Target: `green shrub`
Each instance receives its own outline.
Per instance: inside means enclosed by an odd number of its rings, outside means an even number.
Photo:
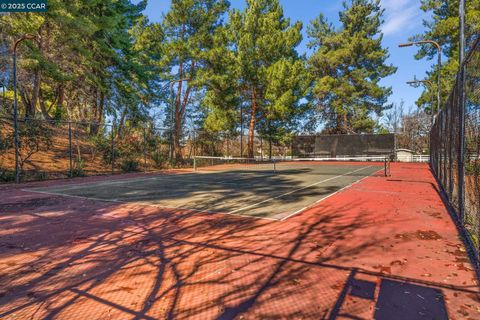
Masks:
[[[61,106],[57,106],[54,111],[53,114],[53,119],[55,124],[59,126],[60,122],[67,118],[67,114],[66,109]]]
[[[480,162],[476,161],[467,161],[465,164],[465,173],[468,175],[476,175],[480,174]]]
[[[18,134],[19,160],[20,169],[23,173],[25,163],[36,153],[49,150],[53,144],[53,131],[48,123],[40,120],[29,119],[19,124]],[[14,141],[14,134],[11,133],[7,140]]]
[[[111,164],[112,162],[112,154],[111,137],[103,135],[102,132],[91,137],[90,139],[94,146],[95,153],[100,152],[104,164]],[[119,151],[115,151],[116,155]]]
[[[116,149],[115,157],[121,159],[121,158],[126,159],[134,159],[138,157],[143,154],[144,148],[143,139],[143,135],[138,132],[133,131],[129,132],[125,132],[117,137],[115,145]]]
[[[126,159],[121,162],[121,170],[124,172],[134,172],[139,170],[139,162],[135,160],[131,159]]]
[[[49,176],[47,172],[39,171],[40,172],[36,172],[34,176],[34,180],[37,181],[41,181],[50,179],[49,178]]]
[[[0,163],[0,182],[11,182],[15,181],[15,172],[12,170],[7,169],[2,166],[2,163]]]
[[[0,132],[0,151],[3,151],[8,149],[12,147],[8,140],[7,139],[2,137]]]
[[[0,151],[6,150],[13,147],[13,142],[10,138],[12,137],[4,136],[2,135],[1,126],[0,127]]]
[[[73,166],[71,175],[73,176],[71,177],[81,177],[85,176],[84,167],[84,160],[81,158],[77,158]]]
[[[166,152],[159,151],[155,151],[152,155],[152,158],[155,163],[155,166],[160,168],[164,166],[168,162],[169,158],[168,154],[164,153]]]

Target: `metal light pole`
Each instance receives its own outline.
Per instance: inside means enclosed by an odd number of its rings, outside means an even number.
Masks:
[[[460,55],[459,53],[460,73],[459,118],[459,127],[460,125],[459,134],[458,165],[459,186],[458,190],[459,204],[460,221],[465,222],[465,148],[466,150],[465,141],[465,99],[466,101],[465,92],[466,68],[464,63],[465,59],[465,17],[466,13],[465,9],[465,0],[459,0],[459,47]],[[477,262],[479,257],[477,256]]]
[[[430,89],[428,90],[433,90],[433,82],[429,80],[418,80],[416,79],[412,81],[407,81],[406,83],[413,86],[417,86],[421,84],[427,85],[426,86]],[[433,102],[432,100],[431,119],[431,128],[433,128],[434,120]],[[431,144],[430,138],[429,141],[428,145],[430,157],[432,155]]]
[[[25,40],[31,40],[36,39],[34,35],[26,34],[14,42],[13,49],[13,78],[14,100],[14,108],[13,112],[14,124],[14,133],[15,155],[15,182],[19,183],[20,179],[19,164],[19,147],[18,124],[18,109],[17,86],[17,49],[19,44]]]
[[[433,90],[433,82],[429,80],[414,80],[412,81],[407,81],[406,83],[413,86],[417,86],[420,84],[424,84],[431,90]],[[433,102],[432,100],[431,118],[431,126],[433,126],[434,114],[433,106]]]
[[[440,75],[441,67],[441,47],[439,43],[435,41],[431,40],[420,40],[422,41],[411,42],[400,44],[399,47],[407,47],[415,45],[427,44],[431,44],[435,46],[437,50],[438,59],[437,64],[437,74],[438,72],[437,79],[437,117],[440,112],[441,104],[441,73]]]
[[[460,58],[459,56],[460,61],[459,61],[461,66],[462,65],[464,61],[465,51],[465,17],[466,13],[465,8],[465,0],[460,0],[459,7],[459,34],[460,40],[459,38],[460,46]]]

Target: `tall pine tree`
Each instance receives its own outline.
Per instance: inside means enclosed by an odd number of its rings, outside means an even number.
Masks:
[[[321,15],[312,22],[308,29],[308,34],[311,40],[308,46],[315,51],[309,61],[310,71],[315,80],[312,89],[313,100],[322,117],[326,122],[326,131],[333,133],[351,133],[372,132],[376,125],[373,115],[381,115],[384,110],[388,108],[387,101],[388,97],[391,93],[391,88],[382,87],[379,83],[381,79],[396,72],[396,68],[385,63],[389,52],[382,47],[382,36],[380,29],[383,11],[380,6],[380,0],[352,0],[343,4],[343,11],[339,13],[341,27],[337,29]]]
[[[10,44],[25,33],[30,33],[36,36],[38,42],[28,42],[19,49],[19,94],[23,115],[33,117],[40,110],[43,118],[49,118],[67,113],[70,120],[82,120],[102,122],[108,101],[114,107],[116,101],[129,101],[128,108],[136,109],[147,94],[147,85],[148,78],[143,65],[138,58],[140,50],[133,48],[135,40],[132,29],[144,20],[142,12],[147,4],[145,0],[134,4],[129,0],[108,0],[100,2],[95,0],[70,1],[50,0],[48,12],[42,13],[13,13],[0,16],[0,33],[5,41]],[[113,107],[110,113],[124,113],[127,106],[122,105],[120,111]]]
[[[173,0],[169,12],[165,15],[162,23],[166,41],[163,44],[163,55],[160,64],[165,70],[163,76],[174,97],[171,102],[173,127],[174,128],[173,139],[175,158],[178,162],[182,161],[181,139],[187,110],[193,96],[202,89],[202,81],[199,73],[205,66],[205,62],[210,50],[214,49],[214,35],[216,31],[222,24],[222,16],[228,8],[229,4],[226,0]]]
[[[300,101],[306,90],[305,69],[304,62],[298,55],[296,49],[302,38],[300,33],[302,26],[300,22],[291,25],[289,19],[284,17],[283,10],[278,0],[247,0],[247,5],[244,11],[233,10],[230,15],[230,19],[227,29],[230,53],[224,56],[231,61],[226,61],[228,78],[223,78],[223,84],[226,84],[225,80],[230,79],[230,87],[236,91],[236,95],[232,93],[226,97],[230,103],[226,107],[219,104],[225,99],[209,100],[213,112],[206,123],[210,125],[221,123],[224,128],[229,122],[227,116],[231,122],[238,110],[242,108],[248,122],[248,140],[247,153],[249,157],[254,157],[254,145],[255,133],[259,129],[258,124],[268,119],[272,121],[283,119],[288,119],[299,110]]]

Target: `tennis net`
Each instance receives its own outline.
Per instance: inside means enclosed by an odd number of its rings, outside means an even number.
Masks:
[[[390,176],[390,156],[369,156],[339,157],[333,158],[329,157],[321,158],[275,158],[271,159],[259,158],[224,157],[202,156],[196,156],[194,159],[194,171],[218,171],[222,172],[229,171],[270,173],[295,172],[303,172],[299,169],[309,169],[309,171],[302,171],[312,173],[325,174],[337,167],[339,171],[344,168],[361,166],[370,167],[378,167],[384,176]]]

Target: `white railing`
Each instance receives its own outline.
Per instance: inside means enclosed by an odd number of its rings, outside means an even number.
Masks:
[[[430,156],[428,155],[397,155],[397,161],[402,162],[420,162],[425,163],[430,161]]]

